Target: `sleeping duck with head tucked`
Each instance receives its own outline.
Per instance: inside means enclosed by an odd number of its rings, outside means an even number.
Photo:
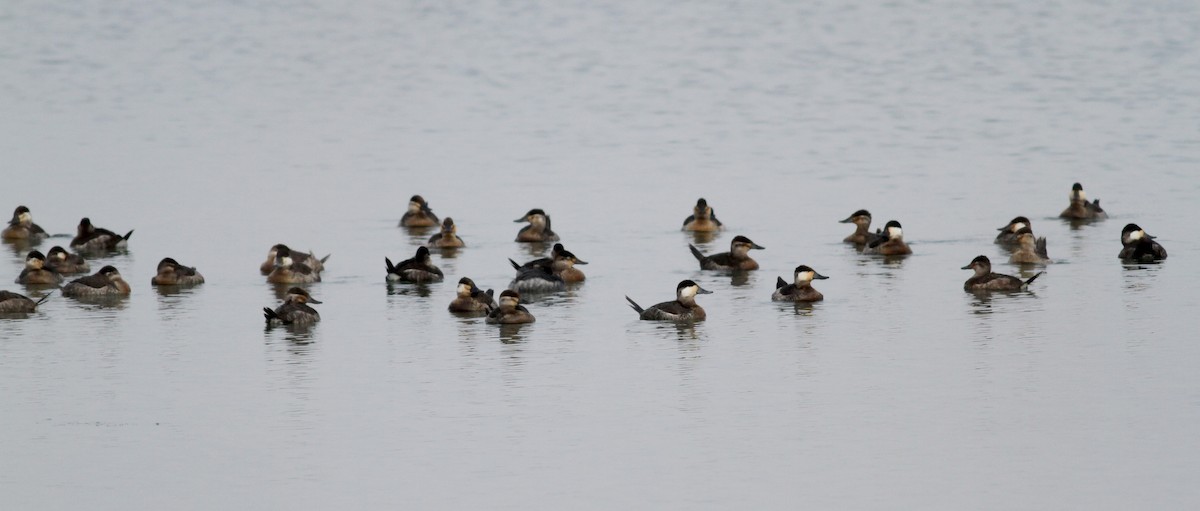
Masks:
[[[131,288],[124,280],[116,268],[110,265],[106,265],[95,274],[76,279],[62,287],[62,296],[81,297],[123,296],[130,294]]]
[[[407,210],[400,220],[399,226],[404,227],[431,227],[439,225],[439,218],[433,213],[425,199],[419,195],[415,195],[410,198]]]
[[[63,274],[68,274],[85,273],[90,271],[89,263],[80,255],[68,253],[65,249],[60,246],[53,246],[46,255],[46,267]]]
[[[204,277],[193,267],[188,267],[181,264],[172,258],[168,257],[161,260],[157,267],[157,273],[151,280],[151,285],[162,286],[190,286],[204,283]]]

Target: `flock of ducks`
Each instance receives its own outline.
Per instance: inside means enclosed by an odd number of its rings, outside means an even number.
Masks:
[[[69,245],[74,254],[57,245],[44,255],[36,250],[29,252],[16,282],[30,288],[60,288],[62,295],[82,299],[128,295],[131,290],[116,268],[108,264],[93,274],[62,284],[65,276],[90,271],[86,258],[125,249],[133,231],[122,234],[94,226],[86,216],[81,220]],[[575,266],[588,264],[556,242],[549,256],[521,264],[508,260],[517,274],[497,299],[491,289],[483,291],[469,277],[459,279],[456,296],[447,309],[455,313],[485,315],[489,324],[518,324],[534,322],[535,318],[521,303],[521,293],[549,293],[564,290],[569,284],[583,282],[587,276]],[[318,312],[309,304],[321,304],[298,284],[318,283],[328,256],[294,252],[285,244],[272,245],[259,269],[270,283],[290,286],[278,308],[262,308],[267,325],[307,325],[321,320]],[[451,218],[440,220],[421,196],[413,196],[398,226],[417,229],[441,227],[410,259],[395,263],[385,257],[388,283],[426,283],[443,281],[444,274],[432,261],[430,249],[451,249],[465,247]],[[843,240],[864,253],[890,257],[912,254],[897,220],[888,221],[883,228],[871,232],[871,213],[861,209],[840,222],[855,224],[855,231]],[[644,308],[627,295],[626,299],[642,320],[699,321],[707,317],[695,296],[712,293],[691,280],[683,280],[676,286],[675,299]],[[994,242],[1012,249],[1010,263],[1039,266],[1049,263],[1045,237],[1035,237],[1030,220],[1020,215],[1001,228]],[[733,237],[728,252],[706,255],[694,245],[687,245],[702,270],[744,272],[760,268],[749,252],[765,248],[740,235]],[[974,271],[963,285],[968,292],[1016,291],[1025,289],[1043,273],[1025,279],[993,272],[990,259],[982,254],[961,269]],[[1166,259],[1166,250],[1139,226],[1131,223],[1122,228],[1120,259],[1127,262],[1150,263]],[[811,286],[813,281],[827,278],[805,264],[795,267],[791,284],[779,277],[771,300],[802,303],[823,300],[823,295]],[[528,224],[517,232],[516,242],[548,243],[560,241],[545,210],[534,208],[513,222]],[[19,205],[0,236],[7,242],[37,243],[50,236],[33,221],[29,208]],[[199,272],[168,257],[161,260],[151,281],[153,286],[195,286],[205,281]],[[1058,216],[1077,223],[1106,219],[1107,215],[1097,200],[1089,202],[1080,183],[1073,184],[1069,206]],[[701,197],[681,226],[684,231],[713,234],[725,228],[705,199]],[[50,292],[37,301],[18,293],[0,290],[0,313],[31,313],[50,296]]]

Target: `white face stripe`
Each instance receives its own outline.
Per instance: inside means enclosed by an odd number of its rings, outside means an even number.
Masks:
[[[1018,231],[1026,227],[1028,225],[1022,222],[1018,222],[1013,225],[1012,230],[1014,232]]]
[[[293,263],[292,258],[290,257],[285,256],[285,257],[280,258],[280,264],[283,266],[291,266]]]
[[[412,213],[415,213],[421,210],[421,205],[418,203],[414,201],[410,201],[408,207],[408,211]]]
[[[1130,233],[1129,237],[1131,241],[1136,241],[1141,239],[1145,234],[1143,230],[1137,230]]]
[[[471,286],[464,284],[459,284],[457,292],[461,295],[469,295],[471,291]]]
[[[798,272],[795,278],[797,282],[810,282],[814,279],[815,271],[807,271],[803,272]]]
[[[26,212],[22,213],[18,216],[18,222],[21,223],[27,223],[31,222],[31,217],[30,213]]]
[[[902,238],[902,229],[897,227],[888,227],[887,231],[889,238],[897,239]]]
[[[510,296],[501,297],[500,304],[507,306],[516,307],[520,301],[518,299]]]
[[[698,292],[698,286],[688,286],[680,290],[680,298],[681,300],[694,298]]]

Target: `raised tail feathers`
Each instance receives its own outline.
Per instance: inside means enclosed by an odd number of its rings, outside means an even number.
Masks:
[[[131,236],[133,234],[134,230],[130,230],[127,234],[122,237],[122,239],[127,241]]]
[[[1023,287],[1026,287],[1044,273],[1044,271],[1041,271],[1036,274],[1027,280],[1023,282]]]
[[[53,290],[49,292],[35,303],[35,307],[39,306],[43,303],[48,300],[53,293]]]
[[[689,248],[692,254],[698,261],[703,262],[705,258],[703,254],[698,248],[691,244],[688,244]]]
[[[385,261],[387,269],[388,274],[397,273],[394,265],[390,260],[389,258],[385,257]]]
[[[1047,248],[1047,242],[1045,237],[1039,237],[1036,241],[1035,249],[1035,253],[1042,257],[1042,258],[1049,259]]]
[[[777,277],[777,280],[775,288],[778,289],[782,288],[787,286],[787,282],[781,277]]]
[[[628,296],[624,296],[634,310],[640,314],[640,313],[644,312],[644,309],[634,301],[630,298]]]
[[[520,265],[510,258],[508,260],[514,269],[518,270],[522,269]]]

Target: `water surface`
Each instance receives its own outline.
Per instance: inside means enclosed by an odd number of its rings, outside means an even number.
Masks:
[[[309,4],[18,2],[0,6],[0,152],[5,171],[0,208],[25,204],[54,237],[37,248],[67,243],[80,216],[119,232],[136,229],[129,252],[92,262],[115,264],[135,288],[131,297],[101,307],[55,296],[27,320],[0,320],[0,494],[11,509],[256,508],[697,508],[1180,509],[1196,505],[1200,414],[1191,313],[1197,308],[1196,241],[1189,235],[1197,192],[1200,11],[1188,2],[890,2],[885,4],[672,2],[607,5],[510,2]],[[531,302],[536,324],[502,329],[445,312],[460,275],[499,291],[514,275],[506,259],[525,261],[543,253],[512,242],[518,217],[533,206],[547,209],[567,248],[590,263],[582,287]],[[273,243],[332,255],[322,283],[310,286],[324,321],[311,329],[264,329],[260,311],[279,299],[256,269]],[[1027,293],[981,297],[962,292],[963,265],[982,253],[1001,271],[1021,273],[992,242],[997,229],[1017,214],[1029,216],[1056,261]],[[406,233],[395,225],[414,192],[458,223],[468,249],[434,257],[451,281],[422,288],[385,285],[383,258],[406,259],[430,233]],[[730,229],[699,247],[721,251],[739,233],[768,248],[755,254],[763,270],[740,277],[699,271],[678,225],[703,195]],[[839,242],[851,230],[837,221],[861,207],[902,222],[915,254],[897,262],[863,256]],[[626,294],[646,305],[669,299],[681,279],[694,279],[715,293],[700,297],[711,319],[693,326],[640,322],[623,301]],[[819,270],[825,301],[806,308],[769,302],[775,279],[801,263]],[[1116,261],[1120,228],[1140,223],[1171,251],[1165,265],[1125,266]],[[1056,219],[1075,180],[1112,213],[1105,222],[1075,228]],[[165,255],[198,267],[209,282],[190,291],[158,292],[148,282]],[[15,279],[27,249],[4,246],[0,282]]]

